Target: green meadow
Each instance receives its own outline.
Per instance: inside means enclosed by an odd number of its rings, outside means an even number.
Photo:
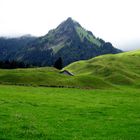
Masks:
[[[65,75],[60,71],[50,67],[39,68],[17,69],[10,70],[2,69],[0,71],[0,140],[139,140],[140,138],[140,62],[140,51],[132,51],[134,52],[129,52],[112,55],[107,55],[101,56],[85,61],[79,61],[71,64],[63,69],[73,73],[74,76]]]
[[[3,140],[69,140],[139,140],[140,136],[140,95],[140,89],[126,88],[122,88],[115,90],[105,90],[95,89],[95,90],[63,88],[55,88],[35,87],[15,86],[1,85],[0,88],[0,139]]]
[[[74,74],[78,76],[96,76],[96,77],[101,79],[105,82],[108,82],[115,85],[128,86],[140,87],[140,50],[135,51],[127,52],[124,53],[104,55],[93,58],[89,60],[75,62],[71,64],[64,68],[64,69],[68,70]]]

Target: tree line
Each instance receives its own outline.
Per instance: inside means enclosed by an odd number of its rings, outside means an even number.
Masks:
[[[25,68],[38,67],[36,65],[30,64],[26,64],[26,63],[13,60],[11,61],[8,60],[4,61],[0,61],[0,68],[3,69],[10,69],[21,68]],[[58,69],[62,69],[63,65],[62,63],[62,59],[60,56],[55,62],[53,66],[54,67]]]
[[[5,60],[7,61],[0,61],[0,68],[3,69],[9,69],[22,68],[28,68],[33,66],[31,65],[23,63],[25,62],[13,61],[15,60],[11,61]]]

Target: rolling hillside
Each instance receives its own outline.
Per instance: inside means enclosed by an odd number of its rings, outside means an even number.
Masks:
[[[33,68],[23,69],[5,70],[0,70],[0,84],[16,85],[35,86],[54,87],[67,87],[86,88],[109,88],[113,86],[107,82],[106,82],[101,79],[94,76],[72,76],[65,75],[60,73],[60,71],[54,68],[50,67],[46,67],[42,68]]]
[[[92,140],[94,139],[99,140],[113,140],[117,139],[128,140],[139,140],[140,136],[139,129],[140,131],[140,114],[139,110],[140,106],[140,62],[139,64],[140,56],[140,51],[135,51],[112,55],[107,55],[101,56],[85,61],[76,62],[64,68],[74,73],[74,76],[63,75],[59,70],[51,67],[6,70],[1,68],[0,73],[0,140],[20,140],[30,139],[37,140],[44,140],[48,139],[55,140],[69,140],[73,139],[78,140],[83,140],[87,139]],[[67,87],[83,88],[82,89],[66,88]],[[65,87],[63,88],[50,88],[52,87]],[[122,85],[124,86],[117,86]]]
[[[108,55],[99,56],[95,58],[85,61],[79,61],[71,64],[64,69],[68,70],[76,75],[82,75],[80,76],[86,75],[91,76],[93,75],[98,77],[113,84],[122,85],[135,85],[139,87],[140,87],[140,50],[138,50],[136,51],[127,52],[113,55],[110,54]]]
[[[66,87],[87,88],[97,88],[101,89],[114,88],[115,85],[123,85],[128,86],[132,85],[133,86],[140,87],[140,62],[139,64],[140,58],[140,49],[139,51],[135,51],[118,54],[112,55],[105,55],[101,56],[88,60],[84,61],[80,61],[73,63],[68,66],[63,69],[65,69],[73,73],[74,75],[75,76],[70,76],[60,73],[60,71],[52,67],[32,68],[24,69],[4,70],[0,69],[0,83],[3,84],[21,85],[32,86],[43,86],[48,87],[46,86],[59,87]]]

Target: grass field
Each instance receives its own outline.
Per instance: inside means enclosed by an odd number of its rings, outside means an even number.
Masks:
[[[140,50],[136,51],[135,51],[117,54],[113,55],[114,54],[100,56],[89,60],[81,61],[76,62],[71,64],[64,68],[65,69],[75,74],[73,75],[75,76],[70,76],[60,73],[60,71],[52,67],[33,68],[23,69],[6,70],[0,69],[0,84],[6,85],[19,85],[34,86],[55,87],[68,87],[83,88],[90,89],[88,88],[97,89],[112,89],[119,85],[124,86],[132,86],[138,88],[140,88]]]
[[[122,88],[118,90],[90,90],[58,88],[31,87],[17,86],[0,85],[0,140],[139,140],[140,138],[140,89],[126,88]]]
[[[35,86],[54,87],[68,87],[85,88],[98,88],[103,89],[107,88],[111,88],[114,86],[109,83],[93,75],[93,76],[84,75],[82,76],[68,76],[60,73],[60,71],[52,67],[44,67],[40,68],[36,68],[20,69],[11,69],[13,70],[0,69],[0,84],[6,85],[20,85],[31,86]]]
[[[140,50],[136,50],[138,51],[132,51],[123,53],[115,54],[104,55],[93,58],[89,60],[75,62],[71,64],[64,68],[65,69],[73,73],[78,76],[82,76],[85,75],[89,76],[93,76],[93,75],[101,79],[106,82],[108,82],[115,85],[120,85],[140,87]]]
[[[104,55],[85,61],[80,61],[73,63],[63,69],[65,69],[75,74],[72,76],[68,76],[60,73],[60,71],[50,67],[40,68],[19,69],[9,70],[0,69],[0,140],[139,140],[140,138],[140,62],[140,50],[112,55]]]

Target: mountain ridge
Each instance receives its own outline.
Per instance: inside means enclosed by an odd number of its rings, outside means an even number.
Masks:
[[[53,66],[55,62],[60,57],[62,58],[63,62],[63,66],[65,66],[73,62],[80,60],[84,60],[89,59],[96,56],[109,53],[117,53],[121,52],[121,50],[114,48],[111,43],[106,42],[103,40],[95,37],[92,33],[92,32],[88,31],[82,27],[79,23],[71,18],[68,18],[68,19],[64,21],[54,29],[51,30],[44,36],[39,37],[34,39],[35,40],[30,41],[24,46],[19,50],[13,53],[13,58],[9,58],[10,60],[13,59],[17,61],[22,61],[29,64],[33,64],[39,66]]]

